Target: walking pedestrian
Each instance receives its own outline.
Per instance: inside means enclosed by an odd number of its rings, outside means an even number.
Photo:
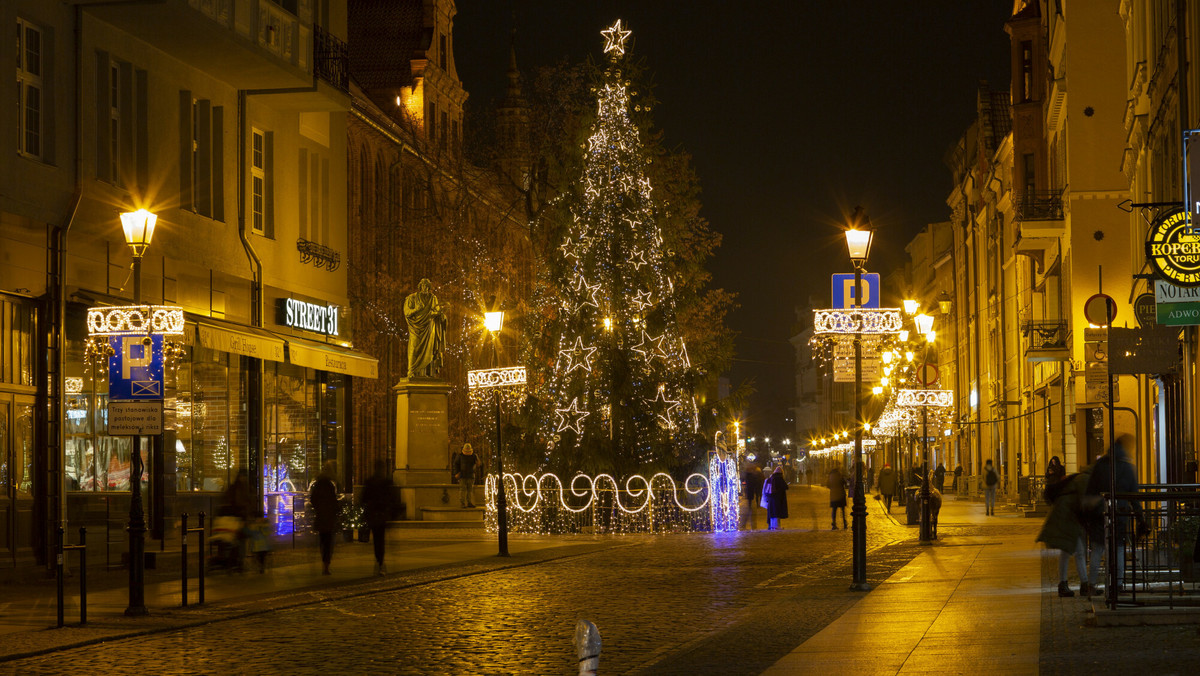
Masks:
[[[334,533],[337,527],[340,508],[336,484],[334,480],[337,462],[331,459],[324,462],[322,471],[310,489],[309,503],[313,511],[313,527],[317,531],[324,575],[329,575],[333,549]]]
[[[749,462],[744,474],[747,498],[749,527],[751,531],[756,529],[756,510],[761,499],[766,478],[761,468],[755,462]]]
[[[455,468],[455,475],[460,485],[460,508],[474,508],[473,499],[473,489],[475,478],[475,468],[478,462],[478,458],[474,453],[470,443],[465,443],[457,459],[457,464]]]
[[[891,467],[890,463],[885,463],[879,474],[878,487],[879,492],[882,496],[887,511],[890,515],[890,509],[892,502],[897,490],[897,478],[895,470]]]
[[[985,505],[986,515],[994,516],[996,492],[999,479],[998,475],[994,469],[992,460],[988,459],[985,464],[984,474],[985,494]]]
[[[788,518],[787,490],[788,485],[783,475],[782,466],[776,466],[771,475],[764,485],[764,493],[769,494],[767,502],[768,530],[777,530],[781,528],[779,520]]]
[[[1048,491],[1052,485],[1056,484],[1061,481],[1066,477],[1066,469],[1055,454],[1050,460],[1047,466],[1044,477],[1044,491]],[[1052,502],[1048,498],[1046,502]]]
[[[865,478],[865,485],[864,487],[866,491],[870,491],[874,485],[875,468],[872,466],[868,468]]]
[[[957,493],[963,472],[961,464],[958,464],[954,470],[953,489]]]
[[[370,531],[376,560],[375,573],[380,576],[387,572],[384,561],[385,551],[385,537],[387,522],[392,518],[394,498],[394,486],[387,470],[387,465],[382,459],[375,462],[374,473],[365,482],[362,495],[362,502],[365,520]]]
[[[943,464],[939,462],[933,474],[933,482],[934,486],[939,493],[944,492],[944,483],[946,472],[946,470]]]
[[[238,470],[235,479],[225,491],[217,516],[225,519],[223,528],[230,533],[229,551],[224,563],[240,573],[243,569],[248,531],[251,516],[248,471],[243,468]]]
[[[835,467],[830,471],[827,480],[827,487],[829,490],[829,500],[831,511],[832,530],[837,530],[837,511],[840,507],[842,513],[843,528],[847,528],[847,522],[845,512],[847,497],[845,480],[839,468]]]
[[[1080,582],[1080,596],[1090,596],[1089,576],[1085,560],[1086,556],[1082,509],[1082,497],[1086,492],[1089,476],[1084,472],[1047,486],[1047,497],[1052,501],[1052,507],[1036,540],[1045,543],[1049,548],[1059,549],[1059,573],[1058,596],[1063,597],[1072,597],[1076,594],[1071,590],[1068,579],[1069,559],[1074,556]]]
[[[1099,579],[1099,567],[1101,559],[1105,552],[1105,516],[1103,499],[1100,494],[1110,492],[1111,473],[1115,454],[1115,493],[1134,492],[1137,484],[1136,471],[1128,459],[1128,452],[1134,448],[1135,441],[1132,435],[1124,434],[1119,436],[1109,452],[1097,460],[1092,467],[1083,499],[1083,508],[1089,548],[1088,575],[1093,584]],[[1116,576],[1117,584],[1116,589],[1120,593],[1124,567],[1125,544],[1130,524],[1129,514],[1132,509],[1140,529],[1144,529],[1144,519],[1140,503],[1123,500],[1116,500],[1115,543],[1117,557]]]

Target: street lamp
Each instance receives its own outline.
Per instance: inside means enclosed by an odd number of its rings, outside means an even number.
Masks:
[[[142,435],[133,435],[130,474],[131,497],[129,511],[129,599],[125,614],[129,616],[139,616],[148,614],[144,599],[144,558],[146,525],[141,492],[141,481],[144,470],[141,452]],[[134,304],[140,306],[142,302],[141,285],[141,266],[142,258],[151,242],[158,216],[144,209],[120,214],[125,240],[133,254]]]
[[[502,436],[500,398],[500,389],[495,387],[494,394],[496,433],[496,451],[497,495],[496,501],[498,516],[498,556],[509,557],[507,537],[507,503],[503,475],[501,454],[502,450]],[[504,310],[484,312],[484,324],[492,339],[493,367],[499,369],[497,345],[500,333],[503,327],[504,315]]]
[[[919,532],[919,544],[931,544],[932,540],[930,504],[929,452],[928,421],[928,406],[922,406],[923,477],[921,486],[920,503],[921,508]],[[932,328],[934,320],[932,316],[921,314],[914,317],[918,332],[924,334],[926,339],[925,357],[924,364],[919,373],[921,387],[928,387],[933,383],[927,381],[929,347],[935,339],[936,335]]]
[[[855,453],[855,487],[852,510],[853,546],[853,581],[850,590],[869,591],[870,587],[866,580],[866,507],[864,491],[862,459],[862,385],[861,318],[857,325],[854,340],[855,366],[854,413],[855,423],[854,435]],[[856,207],[852,220],[853,226],[845,232],[849,256],[855,269],[854,286],[854,299],[857,306],[862,306],[862,274],[872,239],[872,232],[869,227],[870,223],[862,207]]]

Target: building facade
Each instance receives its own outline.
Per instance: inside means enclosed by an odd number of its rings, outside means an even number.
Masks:
[[[17,72],[21,103],[0,113],[0,124],[15,147],[0,166],[0,247],[7,262],[0,269],[6,314],[4,343],[17,358],[0,386],[3,514],[0,543],[11,562],[52,562],[53,528],[68,523],[108,534],[90,539],[94,560],[109,561],[124,551],[122,526],[132,480],[143,484],[151,537],[160,539],[178,514],[212,509],[241,469],[280,534],[291,528],[292,497],[305,491],[326,460],[337,462],[339,484],[346,485],[352,462],[349,404],[355,381],[376,378],[376,360],[353,350],[347,279],[346,117],[350,102],[346,67],[347,5],[335,0],[190,2],[171,0],[157,4],[6,2],[0,16],[18,31],[18,47],[0,61]],[[108,435],[108,366],[87,335],[87,308],[127,306],[134,302],[182,307],[187,327],[170,347],[164,377],[164,433],[152,438],[144,475],[130,476],[131,438]],[[157,215],[157,227],[135,280],[118,215],[141,207]]]

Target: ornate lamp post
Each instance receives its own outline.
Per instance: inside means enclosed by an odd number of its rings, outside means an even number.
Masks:
[[[130,474],[131,497],[128,522],[130,567],[129,576],[129,599],[125,614],[129,616],[147,615],[144,599],[144,554],[146,525],[141,493],[141,479],[144,471],[141,452],[142,435],[132,436],[132,448]],[[157,216],[144,209],[120,214],[126,242],[133,254],[134,300],[135,305],[142,305],[141,285],[141,259],[151,243]]]
[[[495,411],[496,435],[497,510],[498,516],[498,556],[509,557],[507,537],[507,505],[502,466],[502,434],[500,400],[500,389],[495,387],[493,392]],[[497,345],[504,320],[504,310],[485,312],[485,326],[492,338],[493,367],[499,369]]]
[[[922,448],[923,452],[922,467],[923,476],[921,488],[920,501],[921,508],[919,534],[919,543],[929,545],[932,541],[930,505],[929,455],[928,418],[928,406],[922,406]],[[921,314],[913,318],[918,332],[924,335],[926,339],[926,357],[923,363],[920,374],[921,385],[926,388],[933,383],[927,381],[926,371],[928,366],[928,359],[929,345],[935,340],[935,334],[932,328],[934,320],[932,316]]]
[[[869,591],[870,587],[866,580],[866,509],[863,480],[862,455],[862,373],[861,322],[854,335],[855,373],[854,408],[855,489],[852,510],[853,546],[853,575],[852,590]],[[852,218],[855,226],[845,232],[849,256],[855,269],[854,288],[854,302],[856,306],[862,306],[862,271],[868,256],[872,238],[869,221],[861,207],[857,207]]]

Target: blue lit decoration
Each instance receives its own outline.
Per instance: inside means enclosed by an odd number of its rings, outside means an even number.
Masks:
[[[714,452],[709,455],[709,485],[713,488],[710,503],[712,530],[716,532],[733,532],[739,530],[740,480],[735,456],[722,457],[720,453]]]
[[[545,534],[587,533],[602,534],[709,532],[713,530],[712,513],[709,507],[711,495],[709,479],[698,473],[691,474],[679,485],[671,475],[661,472],[648,477],[633,475],[620,484],[612,475],[602,474],[592,477],[578,473],[566,486],[556,474],[528,475],[505,473],[509,532]],[[489,532],[496,532],[497,523],[495,474],[489,474],[485,480],[485,524]]]
[[[264,513],[274,518],[274,535],[289,535],[293,533],[294,527],[294,500],[296,493],[295,486],[288,476],[288,466],[284,463],[276,463],[274,467],[264,466],[264,487],[266,488],[264,498]],[[275,507],[272,512],[269,504],[273,495],[275,499]]]

